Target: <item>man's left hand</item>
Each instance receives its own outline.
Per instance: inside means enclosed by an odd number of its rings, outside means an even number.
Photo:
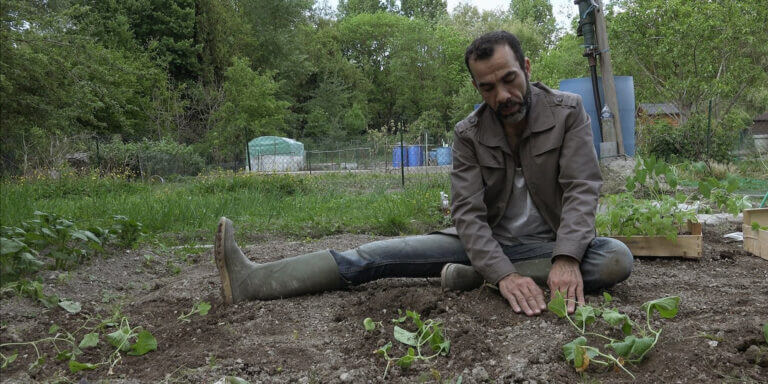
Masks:
[[[555,260],[548,277],[548,285],[553,297],[556,291],[560,291],[566,300],[568,314],[575,312],[575,304],[584,305],[585,302],[583,292],[583,281],[580,269],[580,265],[579,261],[569,256],[563,255],[555,256]]]

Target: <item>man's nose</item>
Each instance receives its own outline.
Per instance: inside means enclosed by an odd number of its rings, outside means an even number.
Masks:
[[[502,104],[508,102],[511,98],[511,94],[505,89],[504,88],[500,88],[496,95],[497,99],[497,105]]]

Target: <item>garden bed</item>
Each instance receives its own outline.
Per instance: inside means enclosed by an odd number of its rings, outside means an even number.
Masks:
[[[66,363],[55,360],[50,346],[39,346],[50,357],[39,369],[27,370],[35,355],[31,347],[2,348],[1,353],[19,352],[18,358],[1,374],[3,382],[51,382],[63,378],[73,381],[124,383],[144,382],[211,383],[229,374],[257,383],[391,383],[438,382],[454,382],[461,375],[463,383],[512,383],[633,382],[624,372],[590,367],[583,377],[565,362],[561,347],[577,336],[570,325],[550,312],[531,318],[513,313],[506,302],[493,290],[481,289],[463,293],[441,293],[439,279],[386,279],[346,290],[273,301],[250,302],[224,307],[219,297],[219,283],[210,248],[146,248],[118,253],[107,259],[98,258],[67,275],[43,271],[45,291],[82,303],[83,310],[74,316],[60,308],[48,309],[29,299],[13,296],[0,299],[0,344],[44,338],[53,324],[73,330],[88,316],[108,317],[117,312],[131,320],[131,326],[142,326],[157,337],[157,349],[142,356],[124,356],[109,376],[107,367],[71,374]],[[765,342],[760,328],[768,321],[768,262],[744,252],[739,244],[723,242],[723,234],[738,230],[737,225],[704,226],[702,257],[696,261],[667,258],[637,258],[631,278],[610,290],[617,308],[637,320],[644,319],[639,306],[646,301],[670,295],[681,296],[680,311],[675,318],[653,321],[664,329],[657,346],[640,365],[627,367],[637,376],[636,383],[683,382],[759,382],[768,376],[768,362],[754,363]],[[451,343],[450,355],[414,365],[408,370],[392,367],[386,380],[382,379],[386,362],[372,352],[391,339],[391,334],[365,332],[363,318],[386,322],[397,316],[397,309],[412,309],[426,318],[440,320]],[[384,237],[341,233],[308,242],[263,237],[244,242],[247,255],[260,263],[326,248],[345,249]],[[206,316],[193,315],[184,323],[177,318],[202,300],[214,306]],[[83,359],[95,360],[109,351],[104,345],[86,351]],[[588,303],[600,302],[600,295],[587,295]],[[177,275],[171,265],[182,266]]]

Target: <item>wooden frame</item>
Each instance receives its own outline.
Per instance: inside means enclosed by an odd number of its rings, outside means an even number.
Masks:
[[[627,237],[619,236],[613,236],[612,238],[619,240],[628,246],[634,257],[680,257],[692,259],[698,259],[702,257],[702,246],[703,240],[701,223],[695,223],[688,221],[687,226],[690,235],[678,235],[675,240],[670,240],[662,236],[631,236]]]
[[[749,252],[764,259],[768,260],[768,230],[752,230],[751,226],[752,222],[756,222],[762,226],[768,226],[768,208],[759,208],[757,209],[749,209],[743,211],[743,226],[742,228],[744,249]]]

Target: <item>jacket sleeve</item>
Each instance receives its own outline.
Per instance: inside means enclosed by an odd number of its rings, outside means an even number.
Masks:
[[[566,115],[565,130],[559,163],[559,170],[558,181],[563,191],[562,202],[562,211],[553,256],[567,255],[581,261],[588,245],[595,236],[595,216],[602,179],[596,153],[594,147],[590,119],[583,107],[580,96],[572,95],[575,99],[575,109],[571,109]]]
[[[487,281],[495,284],[509,274],[515,272],[515,268],[509,259],[505,256],[499,243],[492,236],[492,232],[487,220],[487,208],[484,201],[484,195],[485,189],[481,169],[478,164],[474,145],[471,139],[461,136],[458,125],[454,137],[454,142],[452,151],[453,161],[451,176],[452,213],[457,232],[472,265]]]

